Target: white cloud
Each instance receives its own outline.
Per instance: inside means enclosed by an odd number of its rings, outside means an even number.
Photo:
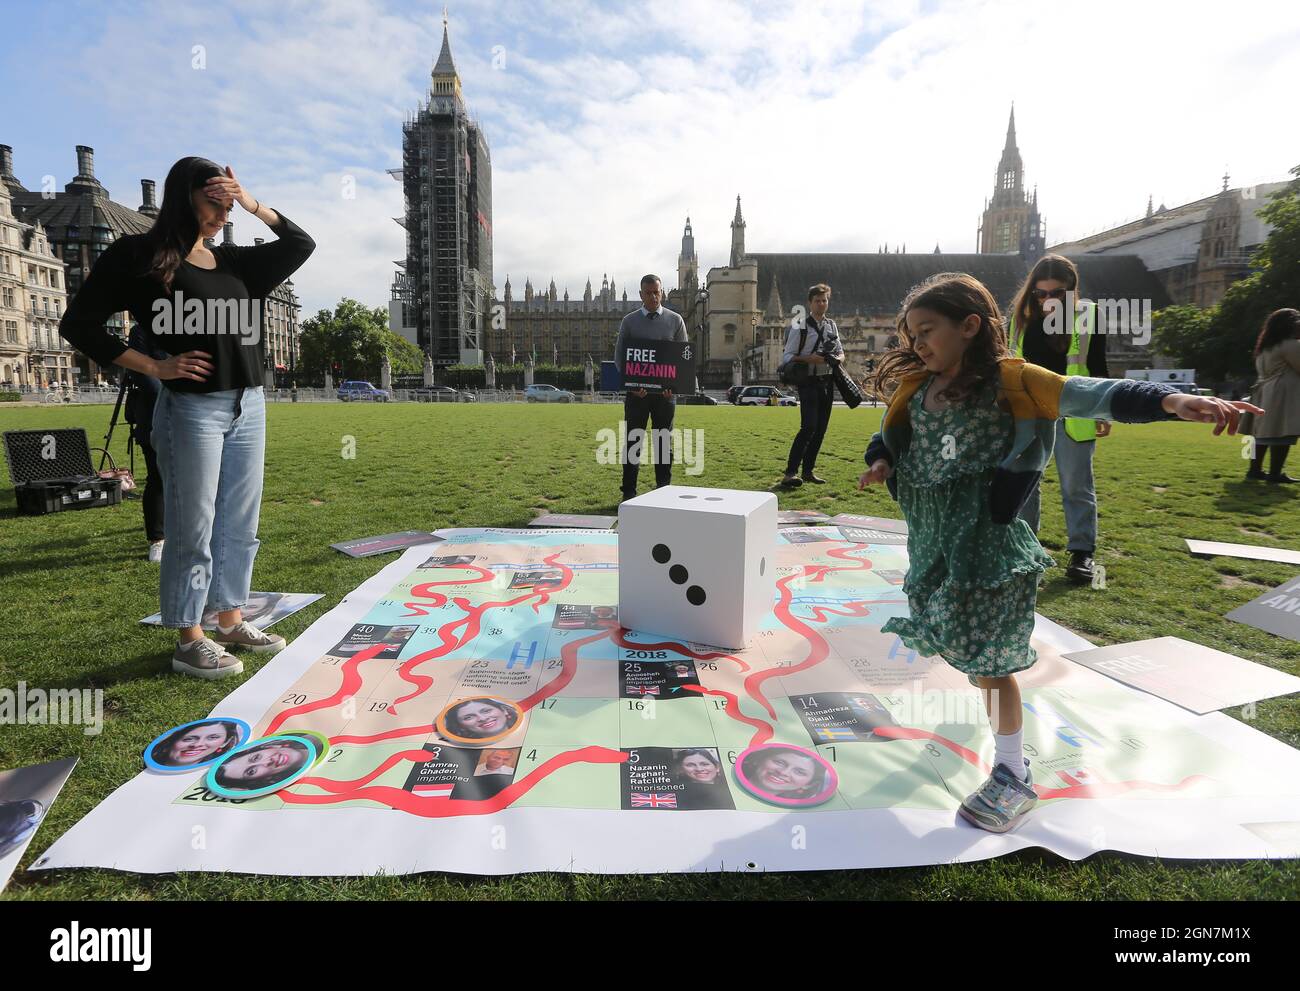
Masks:
[[[451,44],[471,109],[483,122],[493,152],[495,278],[581,288],[607,271],[628,288],[643,271],[657,270],[673,284],[682,222],[691,214],[702,267],[726,262],[735,195],[742,194],[750,251],[874,250],[883,240],[917,250],[972,251],[981,205],[990,193],[1012,99],[1028,184],[1037,184],[1051,242],[1076,237],[1141,215],[1149,193],[1170,205],[1213,193],[1226,165],[1236,185],[1281,179],[1299,157],[1278,110],[1295,82],[1292,52],[1300,35],[1297,7],[1242,0],[1227,11],[1218,3],[1026,2],[742,2],[693,0],[602,5],[586,0],[454,5]],[[113,139],[96,149],[101,177],[133,190],[141,168],[160,180],[173,159],[197,152],[232,162],[249,188],[311,231],[320,248],[295,281],[308,314],[347,295],[382,304],[403,246],[401,188],[382,171],[400,165],[401,124],[425,92],[442,33],[433,4],[374,0],[266,4],[243,0],[222,5],[164,3],[105,18],[101,42],[65,60],[85,68],[83,106],[113,119]],[[207,45],[208,69],[190,69],[191,45]],[[357,199],[340,198],[339,175],[357,176]],[[497,44],[505,50],[504,68],[492,67]],[[244,219],[237,228],[240,241],[254,234]]]

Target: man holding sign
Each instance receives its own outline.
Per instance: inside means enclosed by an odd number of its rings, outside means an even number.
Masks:
[[[623,317],[615,344],[615,359],[624,382],[627,441],[623,463],[622,496],[624,500],[635,497],[646,424],[651,421],[655,443],[651,446],[657,488],[671,483],[672,452],[671,432],[675,410],[674,391],[668,383],[675,382],[681,347],[657,348],[656,342],[689,343],[683,317],[662,307],[663,292],[661,280],[650,273],[642,278],[640,286],[641,307]]]

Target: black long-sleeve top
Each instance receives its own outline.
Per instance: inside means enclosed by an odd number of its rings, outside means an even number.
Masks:
[[[279,223],[271,228],[278,239],[253,247],[221,243],[212,247],[216,268],[208,271],[183,260],[175,273],[170,294],[157,279],[146,274],[152,260],[146,234],[121,236],[100,256],[60,321],[60,333],[70,344],[101,365],[109,365],[127,349],[127,344],[104,328],[110,315],[127,309],[143,327],[150,329],[153,345],[170,355],[196,350],[210,354],[215,371],[203,382],[186,379],[169,379],[163,384],[177,391],[203,393],[258,386],[263,384],[265,313],[264,298],[300,268],[315,248],[314,240],[281,213]],[[174,308],[179,296],[181,302],[219,300],[254,309],[257,333],[213,332],[219,329],[207,326],[208,307],[204,304],[193,318]],[[171,332],[159,332],[158,300],[170,308]],[[179,332],[188,324],[197,332]]]

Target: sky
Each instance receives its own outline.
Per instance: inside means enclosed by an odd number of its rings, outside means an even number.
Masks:
[[[984,199],[991,195],[1012,102],[1028,188],[1036,185],[1050,245],[1141,217],[1149,196],[1170,206],[1213,194],[1227,171],[1233,186],[1281,181],[1300,160],[1292,114],[1300,36],[1300,4],[1022,0],[823,2],[463,0],[448,4],[451,45],[469,110],[486,132],[493,160],[494,281],[521,296],[526,277],[580,297],[588,277],[597,291],[604,273],[630,289],[649,270],[674,287],[682,228],[690,215],[701,269],[727,264],[735,197],[741,195],[751,252],[907,250],[973,252]],[[383,306],[404,244],[401,186],[385,170],[401,166],[401,124],[427,95],[442,34],[442,5],[410,0],[141,0],[137,2],[4,0],[5,32],[0,41],[0,143],[13,146],[16,175],[33,190],[49,175],[59,190],[76,172],[75,145],[94,147],[97,176],[119,203],[139,207],[141,177],[161,182],[175,159],[196,153],[230,165],[248,190],[313,235],[318,250],[294,280],[307,317],[347,296]],[[235,207],[236,241],[269,235],[263,224]]]

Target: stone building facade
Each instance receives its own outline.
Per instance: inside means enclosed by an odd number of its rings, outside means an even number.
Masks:
[[[525,360],[526,355],[535,355],[537,363],[556,362],[561,365],[583,365],[589,356],[595,365],[612,358],[615,340],[623,316],[641,305],[639,296],[629,300],[626,288],[619,297],[615,282],[604,276],[599,292],[594,292],[588,279],[582,299],[571,299],[567,289],[560,295],[553,278],[545,291],[535,292],[530,279],[526,281],[522,298],[515,298],[510,280],[507,275],[502,298],[495,301],[483,340],[484,354],[491,354],[498,364]]]

